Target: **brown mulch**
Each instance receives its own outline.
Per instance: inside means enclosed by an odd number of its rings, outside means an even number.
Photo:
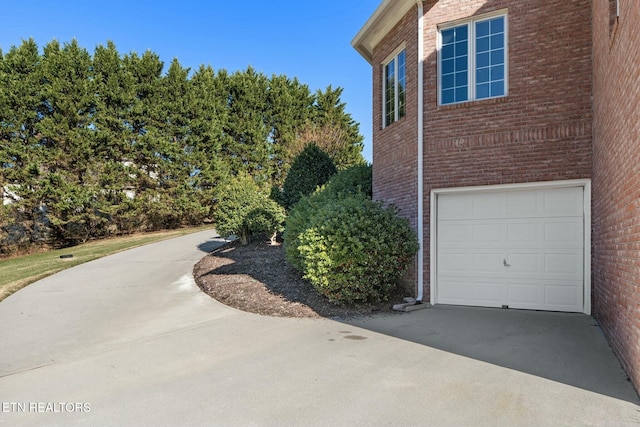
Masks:
[[[370,304],[336,305],[316,292],[310,283],[302,278],[301,274],[285,262],[284,244],[270,245],[266,239],[260,239],[243,246],[237,241],[230,242],[212,252],[201,260],[194,268],[194,277],[199,287],[211,297],[229,306],[245,311],[263,315],[282,317],[323,317],[335,319],[342,319],[381,313],[396,313],[391,308],[393,304],[402,301],[403,293],[399,288],[388,303]]]

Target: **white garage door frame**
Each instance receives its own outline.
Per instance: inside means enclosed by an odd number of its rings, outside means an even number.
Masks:
[[[430,194],[430,300],[433,305],[438,304],[437,261],[438,249],[437,245],[438,203],[438,196],[443,194],[464,193],[474,193],[506,191],[541,190],[545,189],[582,187],[583,191],[584,215],[584,248],[583,277],[584,283],[583,314],[591,315],[591,180],[587,179],[578,180],[571,180],[525,183],[497,185],[432,189]]]

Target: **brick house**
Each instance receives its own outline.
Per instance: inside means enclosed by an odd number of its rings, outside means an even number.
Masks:
[[[373,149],[374,197],[395,204],[414,226],[421,242],[420,253],[405,280],[420,300],[433,303],[576,312],[595,315],[636,387],[640,389],[640,48],[640,2],[635,0],[384,0],[351,43],[373,67]]]

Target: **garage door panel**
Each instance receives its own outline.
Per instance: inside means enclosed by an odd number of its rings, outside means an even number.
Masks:
[[[508,274],[504,268],[503,263],[506,255],[502,252],[489,252],[473,253],[469,251],[448,251],[441,253],[438,257],[437,269],[440,278],[473,278],[477,279],[497,277]]]
[[[473,279],[470,278],[466,280],[459,278],[451,279],[453,278],[441,277],[441,287],[439,297],[442,302],[446,304],[462,304],[469,299],[469,295],[473,295],[473,287],[471,283]]]
[[[570,218],[563,221],[557,221],[549,222],[544,224],[544,238],[546,247],[555,248],[583,248],[583,239],[584,227],[582,218]]]
[[[507,210],[506,206],[507,204],[506,195],[503,193],[491,193],[481,194],[472,194],[472,218],[479,219],[505,217]]]
[[[506,270],[508,276],[513,277],[532,276],[538,276],[543,270],[542,266],[543,254],[537,251],[535,252],[531,252],[507,253],[506,257],[507,263],[509,266]]]
[[[539,283],[534,281],[515,281],[509,283],[507,290],[507,298],[506,305],[512,308],[527,308],[532,309],[540,306],[543,299],[543,291],[541,288]]]
[[[570,216],[582,217],[583,215],[584,204],[583,199],[584,195],[582,189],[569,188],[559,188],[555,189],[545,190],[543,194],[543,213],[545,217]]]
[[[443,251],[438,258],[438,271],[440,271],[442,275],[454,275],[466,272],[472,272],[473,257],[471,252],[457,252]]]
[[[502,301],[504,301],[505,295],[505,286],[503,282],[492,280],[485,281],[479,281],[475,283],[473,296],[474,305],[486,305],[498,307],[502,305]]]
[[[449,221],[438,226],[438,234],[441,244],[441,248],[445,249],[448,248],[462,247],[469,248],[471,241],[471,224],[464,223],[457,221]]]
[[[437,204],[436,245],[436,290],[438,303],[489,306],[507,305],[517,308],[582,312],[584,295],[584,196],[582,187],[561,188],[461,194],[457,193],[438,195]]]
[[[543,243],[543,238],[542,229],[538,223],[532,222],[512,222],[507,224],[507,245],[510,247],[540,247]]]
[[[544,272],[545,276],[561,277],[566,279],[581,280],[583,273],[583,264],[582,253],[574,252],[572,253],[546,253],[544,256]]]
[[[472,238],[471,243],[472,247],[489,247],[504,246],[506,242],[506,229],[504,224],[496,223],[477,222],[472,224]]]
[[[501,307],[505,291],[504,284],[498,282],[493,279],[479,279],[470,277],[465,280],[460,278],[452,279],[442,278],[442,290],[439,295],[439,302],[445,304],[478,306]]]
[[[477,252],[472,255],[473,264],[472,265],[472,271],[479,273],[488,273],[495,276],[501,276],[505,274],[503,262],[505,258],[505,253],[500,251],[501,252]]]
[[[582,311],[582,305],[583,295],[582,288],[582,282],[568,282],[545,285],[545,307],[550,310],[573,311]]]
[[[523,309],[531,309],[555,311],[582,311],[582,282],[578,281],[569,281],[557,280],[553,281],[529,279],[516,279],[508,282],[507,289],[507,298],[506,303],[510,308]]]
[[[507,197],[507,217],[512,218],[521,218],[525,217],[530,218],[543,216],[542,207],[542,195],[540,191],[514,191],[506,193]]]
[[[471,195],[460,195],[460,198],[455,195],[441,195],[438,200],[438,212],[440,216],[445,217],[450,220],[468,219],[472,217],[472,199]]]

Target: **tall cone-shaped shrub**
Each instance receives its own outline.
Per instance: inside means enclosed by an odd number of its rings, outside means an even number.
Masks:
[[[315,191],[317,187],[326,183],[337,171],[335,166],[329,155],[322,150],[315,144],[311,143],[295,158],[284,182],[281,198],[281,202],[285,208],[289,209],[299,201],[301,197],[310,194]]]

